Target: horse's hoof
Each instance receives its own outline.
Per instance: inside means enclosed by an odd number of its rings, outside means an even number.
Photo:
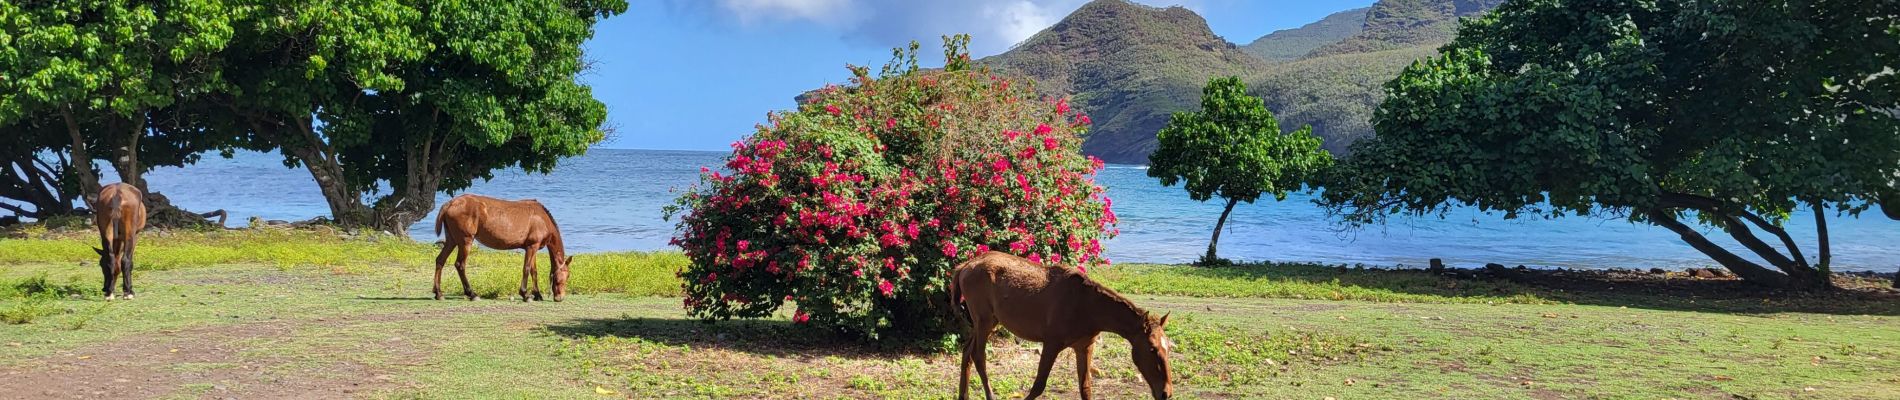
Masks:
[[[135,295],[128,293],[123,296],[123,299],[128,301],[133,299]]]
[[[112,301],[116,300],[116,296],[112,294],[106,294],[104,298],[105,301]]]

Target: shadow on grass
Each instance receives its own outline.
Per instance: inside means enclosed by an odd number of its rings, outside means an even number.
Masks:
[[[692,319],[630,318],[594,318],[573,320],[543,327],[549,332],[566,338],[587,339],[612,337],[643,340],[671,346],[682,346],[695,349],[717,348],[762,356],[797,357],[885,358],[937,354],[939,350],[926,345],[867,344],[842,335],[780,320],[737,320],[710,322]]]
[[[409,297],[401,297],[387,296],[385,297],[355,297],[354,300],[377,301],[405,301],[428,302],[439,301],[431,296]],[[467,298],[460,295],[452,297],[446,297],[440,301],[451,301],[470,302]]]
[[[1420,269],[1364,269],[1292,263],[1247,263],[1223,266],[1201,267],[1165,266],[1166,273],[1150,274],[1169,278],[1148,278],[1129,274],[1126,280],[1152,279],[1156,282],[1139,282],[1143,289],[1157,294],[1237,296],[1204,287],[1155,288],[1159,285],[1191,286],[1205,282],[1241,282],[1253,285],[1282,285],[1289,289],[1240,288],[1241,293],[1268,293],[1257,297],[1294,297],[1320,299],[1382,301],[1417,301],[1459,303],[1498,301],[1517,303],[1538,303],[1545,302],[1682,311],[1745,314],[1788,312],[1851,315],[1900,315],[1900,292],[1879,287],[1885,281],[1866,281],[1847,276],[1836,281],[1843,289],[1813,292],[1766,289],[1737,279],[1693,279],[1652,274],[1638,271],[1592,271],[1507,268],[1501,269],[1451,269],[1439,273]]]

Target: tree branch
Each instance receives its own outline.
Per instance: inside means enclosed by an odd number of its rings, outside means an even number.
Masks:
[[[1812,269],[1802,257],[1799,248],[1785,229],[1775,226],[1759,216],[1747,211],[1743,207],[1719,200],[1706,197],[1687,194],[1666,192],[1661,195],[1660,206],[1667,208],[1688,208],[1704,213],[1719,220],[1722,228],[1741,244],[1784,272],[1793,275],[1811,273]],[[1792,259],[1761,240],[1739,219],[1746,218],[1752,223],[1777,236],[1795,257]]]
[[[1694,229],[1679,221],[1675,216],[1660,209],[1652,209],[1645,212],[1649,222],[1665,228],[1679,235],[1682,240],[1746,280],[1776,287],[1787,287],[1791,282],[1790,276],[1770,270],[1758,264],[1748,261],[1710,241]]]

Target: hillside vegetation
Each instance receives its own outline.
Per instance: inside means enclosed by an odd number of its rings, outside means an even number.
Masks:
[[[1413,61],[1435,54],[1435,48],[1450,39],[1458,17],[1478,15],[1502,2],[1498,0],[1382,0],[1368,8],[1340,12],[1300,28],[1275,32],[1239,47],[1214,34],[1198,14],[1181,7],[1155,8],[1118,0],[1095,0],[1007,52],[979,60],[1005,74],[1024,76],[1037,80],[1041,92],[1052,95],[1069,94],[1095,122],[1083,151],[1114,163],[1144,164],[1156,146],[1155,135],[1173,112],[1194,109],[1201,87],[1212,76],[1239,75],[1291,129],[1310,124],[1329,150],[1342,154],[1351,142],[1371,134],[1369,115],[1382,98],[1381,85]]]
[[[1182,7],[1155,8],[1118,0],[1100,0],[1084,5],[1062,21],[1022,42],[1010,51],[977,61],[1004,73],[1034,78],[1041,92],[1049,94],[1071,93],[1076,104],[1093,118],[1092,136],[1083,147],[1085,152],[1115,163],[1145,163],[1147,154],[1155,149],[1154,134],[1165,124],[1170,113],[1189,108],[1198,101],[1200,88],[1210,76],[1243,74],[1266,68],[1267,62],[1240,51],[1236,46],[1213,34],[1200,16]]]
[[[1363,32],[1370,7],[1342,11],[1329,15],[1318,21],[1304,25],[1298,28],[1275,31],[1240,47],[1242,51],[1269,61],[1287,61],[1299,59],[1320,47],[1335,43]]]

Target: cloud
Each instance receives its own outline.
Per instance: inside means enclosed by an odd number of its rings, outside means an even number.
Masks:
[[[978,57],[999,53],[1059,21],[1088,0],[725,0],[717,0],[717,7],[674,7],[674,9],[708,10],[716,12],[715,17],[732,22],[749,29],[772,29],[775,24],[811,24],[837,31],[843,39],[862,45],[878,47],[897,47],[914,40],[931,48],[943,34],[967,33],[972,35],[972,53]],[[1191,9],[1198,9],[1196,0],[1141,0],[1145,3],[1160,5],[1186,4]]]
[[[754,25],[765,21],[780,20],[805,20],[822,24],[833,25],[848,22],[852,9],[850,0],[717,0],[719,8],[733,17],[743,25]]]

